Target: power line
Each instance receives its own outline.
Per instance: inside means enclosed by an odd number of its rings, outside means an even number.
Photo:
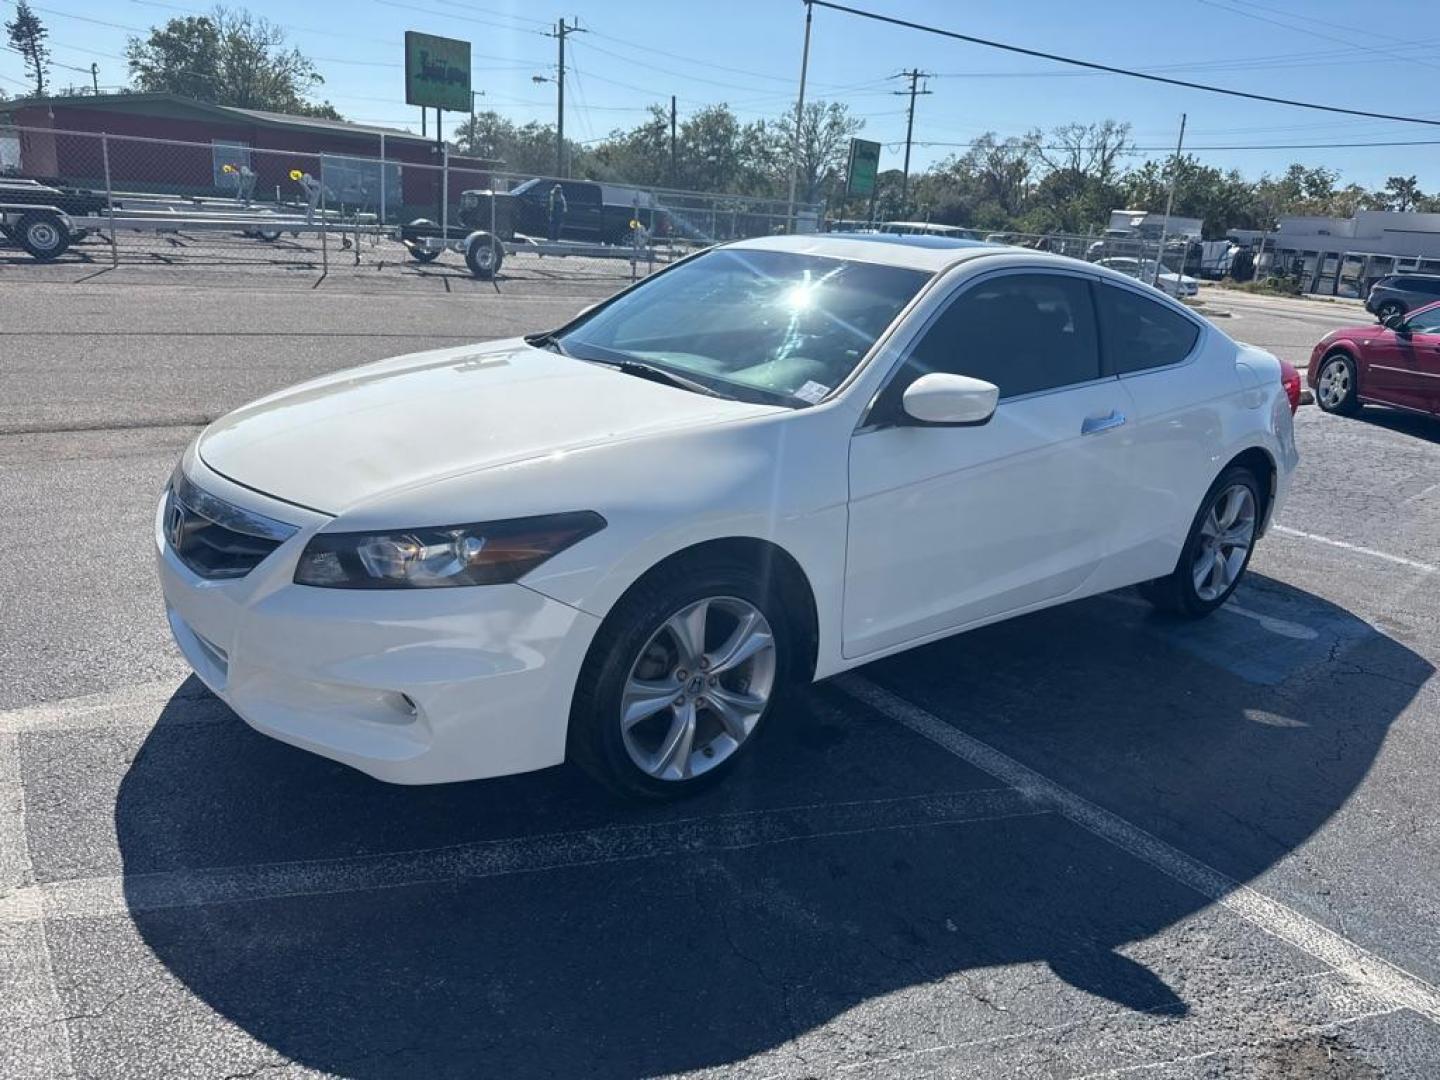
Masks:
[[[1103,72],[1179,87],[1269,103],[1320,111],[1440,127],[1440,120],[1430,120],[1281,98],[1163,76],[1013,45],[873,12],[826,0],[805,0],[807,7],[818,6],[885,23],[1004,51]]]
[[[1236,7],[1218,3],[1213,0],[1199,0],[1204,4],[1229,13],[1321,39],[1348,45],[1352,48],[1391,58],[1440,70],[1440,66],[1416,57],[1405,56],[1393,51],[1368,45],[1350,38],[1342,38],[1298,25],[1293,22],[1285,22]]]
[[[433,8],[398,2],[398,0],[373,0],[373,2],[384,6],[433,15],[438,17],[512,31],[518,33],[547,36],[544,31],[534,30],[453,13]]]

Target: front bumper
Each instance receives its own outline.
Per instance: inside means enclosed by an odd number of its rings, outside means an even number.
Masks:
[[[163,501],[154,522],[158,564],[167,615],[177,645],[202,681],[256,730],[391,782],[417,784],[479,779],[547,767],[563,761],[572,692],[599,619],[517,584],[406,591],[322,589],[292,583],[300,550],[325,520],[249,493],[247,509],[283,519],[314,518],[245,577],[225,580],[202,579],[181,562],[163,536]],[[197,484],[234,501],[237,489],[220,479],[212,485],[199,464],[190,474]]]

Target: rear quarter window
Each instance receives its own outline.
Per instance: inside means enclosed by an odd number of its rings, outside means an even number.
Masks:
[[[1095,289],[1104,359],[1107,372],[1121,375],[1160,368],[1181,363],[1194,348],[1200,333],[1199,325],[1163,304],[1149,299],[1131,290],[1096,282]]]

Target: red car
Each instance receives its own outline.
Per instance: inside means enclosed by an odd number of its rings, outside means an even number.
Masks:
[[[1363,404],[1372,403],[1432,414],[1440,414],[1440,303],[1433,303],[1404,315],[1390,317],[1384,324],[1340,328],[1325,335],[1313,349],[1306,378],[1320,407],[1325,411],[1354,416]]]

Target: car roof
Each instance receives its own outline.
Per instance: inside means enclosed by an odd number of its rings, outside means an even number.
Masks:
[[[936,272],[970,259],[998,253],[1025,254],[1058,261],[1059,257],[1026,249],[960,238],[931,235],[904,235],[873,233],[850,233],[846,234],[808,234],[761,237],[737,241],[726,247],[754,250],[771,250],[873,263]]]

